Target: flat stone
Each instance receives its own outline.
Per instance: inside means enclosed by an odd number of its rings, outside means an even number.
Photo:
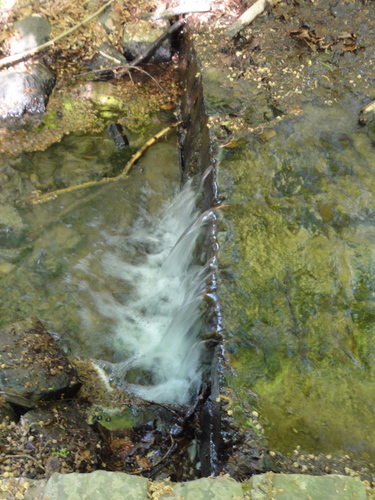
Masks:
[[[4,395],[0,395],[0,423],[1,423],[5,421],[11,421],[15,422],[17,421],[17,417],[14,411],[10,405],[6,402]]]
[[[230,477],[218,477],[216,478],[204,478],[184,483],[174,484],[172,490],[168,491],[168,488],[164,487],[165,493],[159,498],[165,500],[169,499],[188,500],[242,500],[243,496],[242,486]],[[160,489],[155,491],[163,492],[163,483],[161,483]]]
[[[4,394],[7,402],[14,403],[26,408],[31,408],[37,405],[40,401],[55,399],[63,395],[70,397],[74,396],[79,389],[81,385],[77,378],[76,373],[54,339],[38,320],[28,319],[17,322],[6,328],[0,329],[0,389]]]
[[[120,472],[95,471],[89,474],[72,473],[67,475],[58,473],[53,474],[47,483],[44,494],[43,500],[100,500],[104,499],[119,500],[150,500],[147,493],[148,485],[148,479],[141,477],[128,475]]]
[[[336,475],[320,476],[315,476],[292,474],[278,474],[269,473],[255,476],[254,476],[247,482],[251,485],[250,494],[251,500],[354,500],[366,500],[366,486],[352,477]]]

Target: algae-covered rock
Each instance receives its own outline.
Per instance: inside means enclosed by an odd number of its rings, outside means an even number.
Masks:
[[[375,156],[369,138],[363,133],[359,135],[355,117],[340,107],[328,108],[305,107],[305,117],[282,122],[275,128],[276,134],[265,143],[256,137],[249,138],[246,146],[228,150],[218,169],[222,192],[232,204],[226,212],[233,233],[221,250],[221,265],[234,276],[233,285],[226,279],[220,288],[226,329],[231,333],[227,348],[238,377],[228,376],[228,384],[244,398],[249,387],[260,396],[258,402],[267,424],[265,430],[271,446],[284,452],[299,444],[304,449],[312,452],[345,450],[375,456],[375,435],[372,423],[373,406],[371,393],[375,380],[375,340],[373,296],[375,285],[373,257],[375,198],[375,183],[374,178]],[[238,408],[235,412],[240,419],[241,412]]]

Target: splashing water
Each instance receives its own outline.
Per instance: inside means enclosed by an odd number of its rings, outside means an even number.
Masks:
[[[199,337],[202,327],[202,309],[207,277],[211,271],[209,264],[204,265],[193,263],[201,258],[194,257],[205,225],[212,217],[210,210],[200,215],[196,204],[201,191],[194,186],[194,181],[189,181],[180,193],[156,215],[142,213],[133,225],[127,239],[115,241],[112,251],[103,252],[100,263],[107,278],[121,280],[127,293],[125,299],[120,300],[110,291],[90,292],[95,307],[103,319],[110,320],[110,340],[116,347],[116,354],[111,361],[98,361],[99,366],[121,387],[144,399],[161,403],[187,404],[199,389],[201,380],[200,359],[203,347]],[[82,316],[87,328],[91,328],[89,310],[83,309]],[[87,262],[81,262],[78,267],[88,268]]]

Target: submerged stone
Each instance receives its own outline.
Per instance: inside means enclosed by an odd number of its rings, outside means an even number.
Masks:
[[[234,274],[234,284],[224,280],[220,290],[226,328],[233,336],[228,339],[227,348],[238,377],[228,376],[228,385],[246,399],[246,388],[250,388],[259,395],[258,403],[266,420],[265,432],[272,448],[285,452],[290,451],[298,444],[307,452],[341,451],[375,456],[371,393],[375,379],[374,361],[373,294],[375,287],[371,249],[375,236],[373,215],[375,208],[373,168],[375,164],[375,155],[367,146],[366,135],[360,140],[355,118],[339,106],[329,109],[306,107],[304,117],[294,119],[294,129],[285,121],[275,127],[276,135],[265,142],[249,137],[246,147],[240,146],[226,151],[226,157],[218,164],[219,184],[231,204],[227,213],[233,235],[221,249],[221,265]]]

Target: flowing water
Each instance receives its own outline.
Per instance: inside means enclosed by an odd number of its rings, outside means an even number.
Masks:
[[[142,159],[127,180],[69,194],[45,204],[20,208],[13,204],[3,202],[0,223],[3,230],[0,248],[0,276],[3,292],[1,316],[4,325],[21,317],[35,315],[60,339],[61,344],[80,357],[94,359],[103,374],[123,389],[148,400],[167,403],[188,404],[199,388],[201,377],[200,361],[203,345],[199,337],[202,326],[203,297],[211,265],[205,265],[205,252],[201,249],[203,229],[212,214],[201,214],[199,208],[201,186],[199,179],[191,179],[181,191],[175,137],[171,137],[168,142],[155,145]],[[28,171],[40,179],[61,179],[62,175],[82,175],[82,168],[97,170],[97,163],[92,167],[87,151],[103,137],[67,137],[62,143],[42,153],[24,156],[22,160]],[[122,164],[117,154],[107,160]],[[119,166],[107,165],[114,172]]]

